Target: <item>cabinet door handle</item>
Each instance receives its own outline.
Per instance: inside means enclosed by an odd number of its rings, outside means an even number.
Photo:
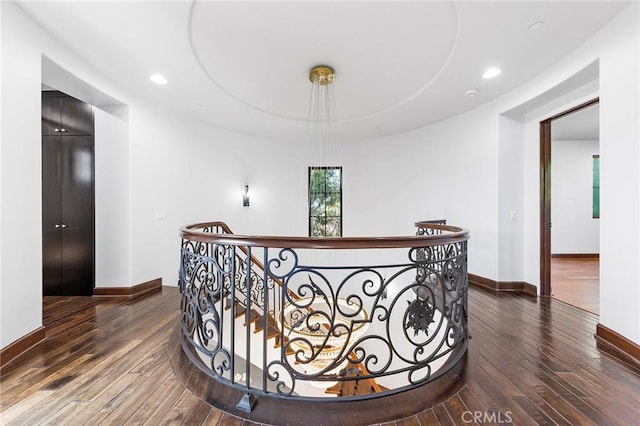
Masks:
[[[56,229],[61,228],[62,225],[60,224],[55,224],[54,226]]]
[[[60,132],[60,129],[56,128],[55,127],[54,132]]]
[[[68,227],[68,225],[64,224],[59,225],[62,227],[60,228],[64,228],[63,229]]]
[[[63,128],[59,130],[62,132],[67,132],[67,130]]]

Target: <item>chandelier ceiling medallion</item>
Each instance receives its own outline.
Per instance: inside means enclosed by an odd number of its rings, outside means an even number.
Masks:
[[[321,65],[315,67],[311,70],[309,75],[309,79],[313,84],[317,84],[323,86],[333,83],[335,77],[335,73],[334,69],[328,66]]]

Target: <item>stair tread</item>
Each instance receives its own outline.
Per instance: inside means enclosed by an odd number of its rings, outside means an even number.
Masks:
[[[246,316],[246,308],[240,301],[236,300],[234,304],[234,318],[238,318],[242,316]],[[253,323],[262,317],[261,314],[252,308],[249,315],[249,323]],[[227,297],[227,302],[225,305],[225,310],[230,310],[230,301]]]
[[[376,383],[375,379],[361,379],[359,380],[352,380],[340,381],[333,386],[326,389],[324,393],[340,396],[350,396],[363,395],[387,391],[389,389]],[[364,367],[361,363],[355,364],[350,359],[347,368],[353,370],[344,377],[353,378],[357,378],[363,374],[362,370]]]

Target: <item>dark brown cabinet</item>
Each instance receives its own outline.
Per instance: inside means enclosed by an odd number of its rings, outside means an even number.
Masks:
[[[93,135],[94,126],[93,121],[93,113],[92,106],[74,98],[65,95],[61,96],[61,92],[43,92],[42,109],[42,135],[64,135],[68,136],[83,135],[81,136]]]
[[[42,103],[42,192],[43,260],[43,295],[92,295],[94,284],[94,160],[93,111],[90,105],[59,92],[43,92]]]

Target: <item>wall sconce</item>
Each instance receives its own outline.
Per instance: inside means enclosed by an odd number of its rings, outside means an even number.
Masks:
[[[245,185],[243,192],[243,206],[246,207],[250,206],[250,201],[248,193],[249,189],[248,185]]]

